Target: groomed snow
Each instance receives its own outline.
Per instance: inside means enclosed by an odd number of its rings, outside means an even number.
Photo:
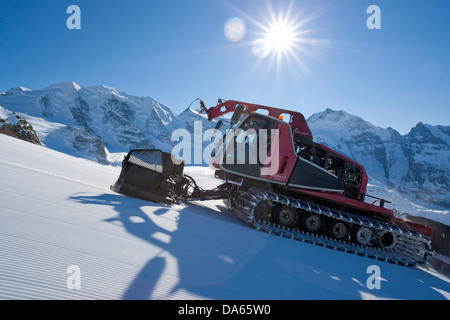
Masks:
[[[429,299],[450,299],[450,280],[426,268],[407,268],[306,244],[257,231],[241,222],[218,202],[178,205],[170,207],[121,196],[110,191],[109,187],[118,177],[121,168],[101,165],[87,160],[76,158],[0,134],[0,170],[2,177],[0,187],[0,299]],[[206,188],[216,184],[207,168],[187,167],[187,172],[198,178],[200,184]],[[373,264],[380,268],[380,289],[369,289],[366,284],[369,277],[367,270]],[[70,265],[79,269],[80,289],[69,289],[74,274],[70,273]]]

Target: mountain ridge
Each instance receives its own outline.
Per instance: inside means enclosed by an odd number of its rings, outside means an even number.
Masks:
[[[419,122],[408,134],[402,135],[392,128],[383,128],[372,125],[359,117],[348,114],[336,121],[336,113],[341,117],[344,113],[334,112],[328,110],[314,115],[307,120],[315,140],[336,150],[353,159],[363,165],[370,176],[375,178],[385,184],[411,196],[416,200],[446,208],[450,207],[450,202],[447,197],[450,189],[450,170],[448,165],[450,158],[450,130],[447,130],[448,126],[435,126]]]

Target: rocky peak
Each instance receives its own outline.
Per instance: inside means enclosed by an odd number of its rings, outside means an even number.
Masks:
[[[407,136],[411,142],[420,144],[427,143],[439,145],[449,145],[444,140],[439,137],[441,133],[448,136],[445,128],[449,128],[444,126],[433,127],[440,131],[436,132],[432,132],[435,131],[432,126],[424,124],[420,121],[415,127],[411,129]]]
[[[14,112],[10,112],[0,107],[2,110],[0,120],[0,133],[4,134],[26,141],[39,145],[43,145],[39,139],[37,134],[30,123],[29,123],[22,117]],[[3,116],[8,115],[5,117]]]
[[[315,127],[322,126],[334,126],[338,125],[340,126],[344,125],[350,131],[359,131],[361,132],[370,130],[374,130],[376,127],[370,123],[357,116],[348,113],[341,110],[337,111],[327,108],[325,111],[314,114],[307,119],[308,124]]]

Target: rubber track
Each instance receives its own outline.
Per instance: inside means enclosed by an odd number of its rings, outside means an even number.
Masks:
[[[338,210],[326,207],[306,201],[264,190],[255,188],[251,188],[247,191],[240,190],[238,196],[233,202],[235,208],[235,212],[240,219],[252,225],[257,229],[272,234],[308,243],[366,257],[391,263],[396,264],[413,267],[418,265],[427,263],[434,253],[431,250],[431,241],[416,231],[393,225],[377,220]],[[304,212],[311,212],[329,218],[345,222],[351,226],[363,226],[372,230],[372,232],[377,238],[380,233],[387,231],[391,232],[396,238],[396,243],[394,247],[390,249],[382,248],[375,245],[360,245],[347,241],[337,240],[330,236],[314,234],[294,228],[288,228],[268,222],[255,219],[254,214],[254,210],[260,201],[268,201],[274,204],[279,204],[289,206]]]

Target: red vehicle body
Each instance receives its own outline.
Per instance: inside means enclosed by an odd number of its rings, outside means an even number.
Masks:
[[[401,219],[396,219],[393,211],[384,207],[386,200],[374,198],[379,205],[375,205],[365,202],[368,180],[368,175],[362,165],[322,144],[313,143],[313,136],[303,115],[293,111],[232,100],[224,102],[219,101],[218,105],[207,110],[201,101],[201,106],[207,113],[209,120],[215,119],[224,115],[235,111],[239,105],[244,106],[243,115],[265,111],[265,115],[276,120],[279,132],[278,169],[270,175],[261,175],[252,179],[264,180],[288,188],[290,192],[300,194],[314,198],[321,199],[325,202],[332,203],[341,208],[349,209],[355,212],[381,216],[387,222],[415,230],[426,236],[431,237],[433,230],[429,227]],[[344,161],[346,166],[351,166],[352,170],[356,171],[358,178],[356,182],[357,188],[350,194],[342,190],[334,190],[325,186],[304,185],[300,186],[292,182],[295,176],[305,174],[294,170],[298,162],[303,160],[296,153],[294,149],[297,140],[305,144],[310,144],[321,150],[328,158],[332,156]],[[219,170],[224,170],[229,173],[242,175],[241,171],[227,170],[226,166],[219,164],[216,158],[211,165]],[[327,170],[322,163],[322,171]],[[286,119],[286,115],[290,116],[290,119]]]

